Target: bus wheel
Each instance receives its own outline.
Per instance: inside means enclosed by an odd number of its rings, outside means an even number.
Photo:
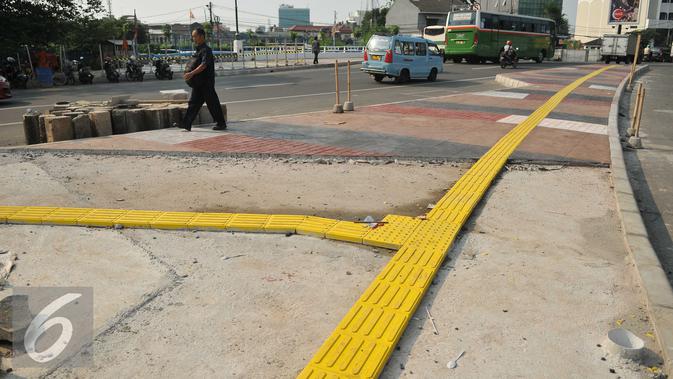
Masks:
[[[460,64],[462,62],[462,58],[453,58],[453,63]]]
[[[435,82],[437,79],[438,72],[436,68],[433,68],[431,71],[430,76],[429,74],[428,80],[431,82]]]
[[[537,58],[535,58],[535,62],[538,63],[538,64],[543,62],[545,56],[545,52],[544,51],[540,51],[538,54]]]

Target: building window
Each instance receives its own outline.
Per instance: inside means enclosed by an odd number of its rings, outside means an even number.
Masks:
[[[668,18],[669,20],[673,20],[673,12],[672,12],[668,14]]]
[[[662,13],[664,12],[660,13],[660,20],[667,20],[667,13]]]

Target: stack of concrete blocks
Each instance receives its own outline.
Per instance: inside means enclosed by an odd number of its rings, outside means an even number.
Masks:
[[[28,111],[23,118],[25,138],[27,144],[47,143],[95,137],[103,137],[114,135],[148,131],[180,126],[188,108],[187,104],[173,104],[174,98],[165,103],[142,104],[140,100],[131,100],[126,96],[112,97],[106,104],[74,104],[62,103],[56,104],[49,113],[42,115],[34,111]],[[205,104],[200,111],[194,123],[196,125],[211,124],[215,122]],[[225,104],[220,104],[226,120],[227,114],[227,108]]]

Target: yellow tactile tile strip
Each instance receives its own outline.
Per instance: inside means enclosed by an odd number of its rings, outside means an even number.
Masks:
[[[555,95],[527,119],[512,130],[490,149],[454,186],[427,216],[428,220],[421,222],[389,263],[350,310],[300,374],[299,378],[373,378],[378,377],[430,284],[458,233],[486,192],[512,153],[526,137],[568,94],[588,80],[611,68],[607,67],[596,71],[572,83]]]

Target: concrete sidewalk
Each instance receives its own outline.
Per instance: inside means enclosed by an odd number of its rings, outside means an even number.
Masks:
[[[552,96],[560,88],[600,66],[576,67],[544,70],[525,74],[507,73],[514,78],[522,77],[533,84],[524,88],[462,93],[454,89],[422,99],[357,108],[356,112],[340,115],[324,112],[261,118],[231,123],[227,132],[215,132],[205,129],[196,129],[191,133],[183,133],[176,129],[155,130],[132,134],[31,146],[30,149],[114,152],[137,151],[171,153],[200,153],[222,155],[249,154],[259,155],[324,157],[328,156],[370,158],[386,157],[428,160],[476,160],[491,146]],[[513,160],[544,162],[559,162],[573,164],[607,165],[609,161],[609,148],[607,140],[607,118],[614,90],[626,73],[625,68],[611,70],[585,84],[571,95],[534,131],[513,156]]]

